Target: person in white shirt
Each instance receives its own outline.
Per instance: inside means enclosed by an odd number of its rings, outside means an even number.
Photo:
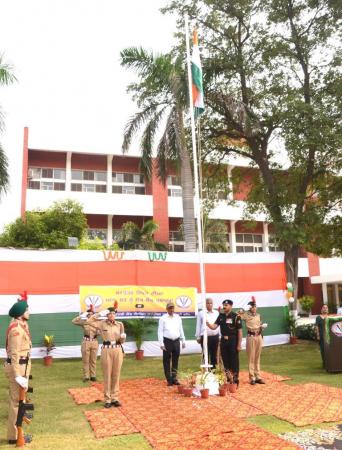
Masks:
[[[180,384],[177,379],[178,363],[180,352],[180,341],[182,341],[182,348],[185,348],[185,338],[181,318],[178,314],[174,314],[175,305],[170,301],[166,306],[167,313],[162,316],[159,320],[158,333],[158,339],[160,347],[163,351],[163,361],[164,371],[168,386],[176,385]]]
[[[206,326],[208,339],[207,342],[208,352],[208,356],[209,364],[213,366],[212,368],[215,369],[217,364],[217,358],[218,348],[220,336],[220,332],[219,328],[212,330],[205,325],[203,310],[198,313],[197,317],[196,330],[196,334],[195,334],[197,341],[201,346],[203,352],[203,337]],[[214,324],[219,314],[218,311],[213,309],[213,300],[210,298],[206,298],[206,319],[210,324]]]

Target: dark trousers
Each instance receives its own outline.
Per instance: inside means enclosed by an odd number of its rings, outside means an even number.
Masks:
[[[324,340],[322,339],[320,339],[319,342],[320,351],[322,360],[323,368],[325,367],[325,362],[324,345]]]
[[[232,375],[235,382],[238,382],[239,378],[239,353],[237,350],[237,336],[229,336],[229,338],[227,341],[222,335],[220,347],[222,360],[225,370],[231,372]]]
[[[180,339],[174,340],[169,339],[164,337],[163,341],[166,350],[163,351],[163,362],[164,372],[167,382],[171,382],[177,379],[178,363],[180,352]]]
[[[207,346],[208,348],[208,356],[209,364],[211,364],[213,369],[215,369],[217,364],[217,355],[219,340],[219,335],[215,335],[213,336],[208,336]],[[201,342],[200,342],[203,352],[203,336],[201,336]]]

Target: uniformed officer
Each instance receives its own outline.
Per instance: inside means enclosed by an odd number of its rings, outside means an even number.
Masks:
[[[221,338],[220,345],[221,355],[224,367],[228,375],[232,373],[234,383],[239,384],[239,352],[241,351],[242,333],[242,324],[241,319],[237,314],[232,311],[233,301],[228,299],[227,299],[222,302],[223,309],[223,313],[220,313],[214,324],[207,323],[208,327],[213,330],[217,329],[220,325]]]
[[[124,352],[121,344],[125,341],[126,335],[124,331],[124,326],[122,322],[116,321],[115,316],[117,312],[117,305],[115,302],[114,306],[98,314],[95,314],[86,321],[95,331],[101,335],[103,342],[101,350],[101,360],[104,382],[104,387],[105,407],[109,408],[112,406],[120,408],[121,404],[119,401],[119,385],[120,375]]]
[[[83,374],[84,376],[83,381],[86,382],[90,380],[92,381],[96,381],[96,367],[98,348],[98,343],[96,331],[84,321],[93,316],[94,312],[92,304],[85,314],[82,314],[72,320],[73,324],[83,327],[84,334],[81,346],[81,350],[83,365]]]
[[[250,384],[252,385],[259,384],[265,384],[261,377],[260,368],[260,357],[263,343],[262,334],[263,328],[266,328],[267,324],[262,324],[261,316],[257,312],[257,308],[255,300],[248,302],[250,307],[250,311],[244,311],[242,308],[238,313],[241,319],[245,321],[247,329],[246,348],[248,359],[248,364]]]
[[[9,402],[8,429],[7,434],[9,444],[16,444],[17,438],[17,429],[16,424],[19,402],[19,387],[26,389],[28,388],[28,380],[31,368],[30,353],[32,347],[32,343],[28,325],[29,315],[27,300],[26,294],[14,304],[9,311],[9,316],[13,318],[7,330],[6,343],[7,358],[5,364],[5,373],[9,381],[9,393],[10,397]],[[24,435],[25,443],[31,442],[32,438],[30,435]]]

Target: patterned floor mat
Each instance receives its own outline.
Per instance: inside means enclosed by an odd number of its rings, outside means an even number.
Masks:
[[[138,431],[118,408],[112,408],[108,409],[102,408],[103,409],[89,411],[85,411],[85,415],[91,426],[95,434],[96,438],[100,438],[136,433]]]
[[[94,386],[83,388],[68,389],[68,391],[73,398],[76,404],[90,404],[96,402],[103,401],[103,396],[102,389],[100,390]]]

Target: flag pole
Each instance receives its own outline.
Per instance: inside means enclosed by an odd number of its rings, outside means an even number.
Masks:
[[[207,330],[206,323],[207,318],[206,309],[206,296],[205,273],[203,257],[202,225],[201,218],[201,208],[199,192],[198,165],[196,142],[195,122],[193,102],[192,82],[191,65],[190,46],[189,41],[190,37],[189,32],[188,16],[186,13],[184,17],[185,25],[186,51],[187,57],[187,67],[189,91],[190,114],[191,122],[192,149],[193,153],[194,178],[195,192],[195,197],[194,202],[198,236],[199,261],[200,275],[201,296],[202,302],[204,327],[203,344],[204,362],[203,366],[207,372],[209,367],[208,360]]]

